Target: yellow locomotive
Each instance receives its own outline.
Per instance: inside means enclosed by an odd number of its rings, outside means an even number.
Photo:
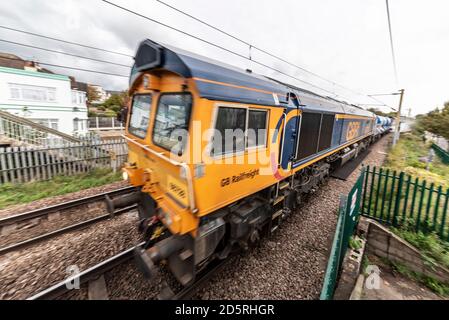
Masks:
[[[372,142],[376,116],[355,106],[268,78],[254,74],[249,70],[243,71],[227,65],[146,39],[139,45],[130,79],[130,94],[132,98],[129,110],[125,135],[129,148],[129,158],[123,170],[123,177],[140,190],[137,194],[109,205],[122,206],[137,201],[142,227],[148,236],[148,243],[137,252],[138,262],[147,275],[152,275],[156,265],[164,260],[178,281],[185,286],[193,283],[197,274],[214,259],[225,259],[235,248],[247,248],[256,243],[262,235],[272,233],[284,218],[296,208],[305,194],[312,192],[329,174],[332,169],[355,157]]]

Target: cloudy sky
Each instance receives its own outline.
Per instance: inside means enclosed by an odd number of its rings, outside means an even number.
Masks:
[[[328,95],[333,91],[339,98],[355,103],[376,103],[365,94],[390,93],[402,88],[406,90],[404,108],[416,114],[431,110],[449,100],[449,0],[390,0],[390,5],[398,71],[398,84],[394,75],[389,41],[385,0],[230,0],[222,1],[200,0],[162,0],[244,40],[332,81],[327,81],[288,65],[253,49],[251,54],[254,59],[312,84],[317,87],[281,75],[241,58],[119,9],[99,0],[15,0],[2,2],[0,13],[0,26],[10,27],[132,55],[141,40],[148,38],[175,46],[269,76]],[[155,0],[110,0],[117,4],[245,55],[250,54],[247,46],[174,11]],[[43,62],[125,75],[129,74],[129,68],[90,61],[10,44],[0,41],[0,51]],[[52,49],[128,65],[132,65],[132,58],[56,42],[0,28],[0,39]],[[78,80],[103,85],[106,89],[119,90],[127,87],[127,78],[62,69],[52,67],[52,71],[75,76]],[[389,105],[397,107],[398,96],[379,98]]]

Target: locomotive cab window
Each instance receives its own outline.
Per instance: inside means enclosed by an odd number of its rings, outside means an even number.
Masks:
[[[219,107],[216,120],[214,136],[213,137],[213,144],[212,155],[219,155],[245,151],[245,142],[246,116],[247,110],[243,108]]]
[[[159,100],[155,120],[153,131],[153,142],[157,145],[163,148],[171,151],[175,153],[182,153],[185,148],[187,143],[189,122],[192,102],[192,98],[190,94],[181,93],[177,94],[173,94],[162,94]]]
[[[243,152],[247,149],[260,148],[266,147],[267,138],[268,114],[268,110],[227,107],[219,107],[218,109],[212,146],[212,156],[219,156],[225,154],[230,154]]]
[[[267,111],[263,110],[259,110],[249,109],[248,113],[247,144],[248,148],[253,148],[258,147],[258,148],[266,146],[267,134],[267,122],[268,118],[267,115]]]
[[[137,95],[133,97],[133,102],[131,108],[131,115],[129,123],[128,131],[132,134],[140,138],[145,138],[148,128],[152,99],[152,95]]]

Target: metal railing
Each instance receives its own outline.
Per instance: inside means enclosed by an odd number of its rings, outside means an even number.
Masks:
[[[88,121],[89,125],[88,126],[89,130],[122,130],[125,128],[124,127],[123,123],[112,117],[90,117]]]
[[[5,139],[10,139],[18,143],[39,146],[51,146],[62,145],[68,143],[73,143],[80,142],[80,139],[34,122],[28,119],[17,116],[4,111],[0,111],[0,135]]]
[[[449,205],[449,189],[413,177],[403,172],[392,171],[387,169],[372,167],[367,166],[364,184],[364,190],[362,204],[362,214],[385,224],[397,227],[406,227],[417,232],[421,231],[426,233],[431,232],[435,232],[442,240],[449,241],[449,218],[447,217]]]
[[[415,178],[402,172],[392,171],[388,169],[372,167],[366,166],[348,196],[342,196],[336,230],[326,271],[320,299],[325,300],[332,299],[338,279],[341,266],[349,245],[349,241],[357,224],[359,216],[363,215],[387,225],[397,227],[403,227],[415,232],[421,231],[425,233],[434,232],[444,241],[449,241],[449,219],[448,215],[449,203],[449,189]]]
[[[449,165],[449,152],[445,151],[444,149],[437,145],[438,144],[433,143],[432,145],[432,149],[434,149],[436,153],[439,157],[443,163]]]

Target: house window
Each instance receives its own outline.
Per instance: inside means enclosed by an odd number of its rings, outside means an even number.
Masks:
[[[57,119],[29,119],[32,120],[32,121],[44,126],[52,129],[57,130],[59,129],[59,120]]]
[[[20,99],[20,90],[17,88],[11,87],[10,89],[11,95],[11,99]]]
[[[56,88],[49,87],[45,87],[29,85],[17,84],[9,83],[10,91],[10,98],[17,100],[33,101],[42,102],[56,102]]]
[[[72,104],[79,105],[81,105],[85,103],[85,93],[80,91],[72,91]]]
[[[87,127],[87,120],[86,120],[75,118],[73,121],[74,131],[84,131],[85,127]]]

